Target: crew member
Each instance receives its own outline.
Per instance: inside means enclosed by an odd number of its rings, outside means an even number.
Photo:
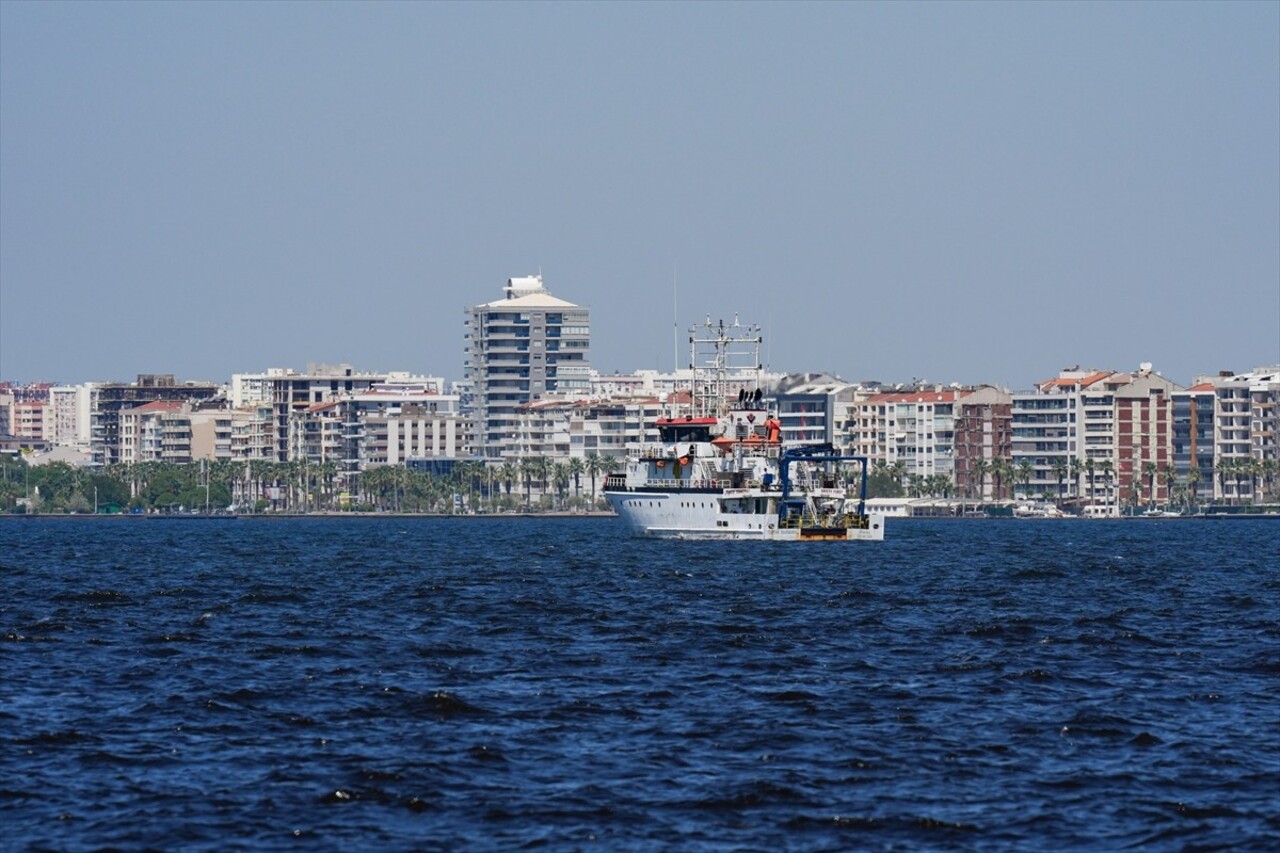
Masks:
[[[777,443],[780,439],[780,434],[781,426],[779,421],[771,413],[763,423],[767,433],[767,440],[772,443]]]

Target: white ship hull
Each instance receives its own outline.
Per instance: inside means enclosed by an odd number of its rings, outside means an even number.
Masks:
[[[865,526],[849,526],[837,520],[826,523],[817,522],[806,526],[780,524],[776,508],[777,494],[751,490],[716,492],[605,491],[605,498],[633,535],[651,538],[792,541],[856,540],[879,541],[884,539],[884,516],[877,514],[867,515]],[[766,512],[729,511],[729,507],[739,507],[744,503],[761,505]]]

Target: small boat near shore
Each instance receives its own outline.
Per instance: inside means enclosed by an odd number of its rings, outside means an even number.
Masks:
[[[1061,519],[1069,517],[1062,510],[1053,504],[1045,503],[1021,504],[1014,507],[1013,514],[1015,518],[1026,519]]]

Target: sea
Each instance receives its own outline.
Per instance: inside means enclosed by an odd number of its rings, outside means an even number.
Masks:
[[[1216,519],[1118,520],[890,520],[884,543],[765,543],[631,539],[616,518],[45,518],[0,520],[0,848],[6,851],[689,850],[1280,850],[1280,521]]]

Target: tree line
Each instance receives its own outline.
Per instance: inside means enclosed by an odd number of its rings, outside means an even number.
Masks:
[[[218,460],[201,463],[144,462],[88,469],[57,462],[32,466],[21,456],[0,455],[0,513],[119,513],[227,512],[244,513],[375,512],[450,513],[598,510],[607,506],[598,493],[605,477],[620,467],[617,458],[597,455],[559,460],[538,456],[491,466],[476,460],[457,461],[446,475],[392,465],[346,474],[333,462],[320,463]],[[1089,494],[1096,494],[1100,484],[1109,495],[1116,477],[1111,460],[1059,460],[1053,467],[1057,484],[1034,495],[1028,486],[1034,472],[1030,461],[980,460],[960,487],[949,476],[908,474],[905,462],[876,463],[868,473],[867,492],[870,497],[927,497],[981,499],[990,476],[995,500],[1036,499],[1061,503],[1068,499],[1068,483],[1089,484]],[[1172,505],[1194,508],[1203,477],[1216,476],[1223,491],[1233,490],[1273,500],[1280,498],[1280,464],[1275,460],[1223,459],[1208,476],[1195,467],[1180,477],[1171,466],[1146,462],[1117,501],[1134,508],[1155,505],[1158,483],[1163,483]]]
[[[320,463],[216,460],[199,463],[144,462],[113,465],[97,470],[56,462],[31,466],[23,456],[0,456],[0,512],[68,514],[117,513],[285,513],[344,512],[468,513],[527,511],[536,512],[604,509],[607,505],[598,494],[604,478],[619,467],[618,459],[596,455],[559,461],[537,456],[490,466],[474,460],[456,462],[446,474],[397,466],[382,466],[346,473],[335,462]]]
[[[1069,484],[1076,484],[1078,494],[1083,484],[1088,483],[1088,494],[1096,494],[1099,487],[1109,494],[1115,491],[1117,471],[1112,460],[1058,458],[1051,467],[1055,481],[1053,486],[1034,492],[1030,485],[1035,469],[1030,460],[986,459],[976,461],[961,487],[950,476],[908,474],[905,462],[875,463],[868,477],[868,495],[875,497],[926,497],[982,499],[990,477],[993,500],[1039,499],[1048,502],[1064,503],[1070,496]],[[1215,475],[1221,491],[1253,496],[1263,501],[1280,499],[1280,461],[1273,459],[1219,459],[1214,470],[1207,475],[1195,466],[1181,476],[1172,465],[1144,462],[1121,493],[1114,496],[1123,505],[1132,507],[1155,506],[1161,483],[1171,505],[1194,509],[1199,495],[1198,484]]]

